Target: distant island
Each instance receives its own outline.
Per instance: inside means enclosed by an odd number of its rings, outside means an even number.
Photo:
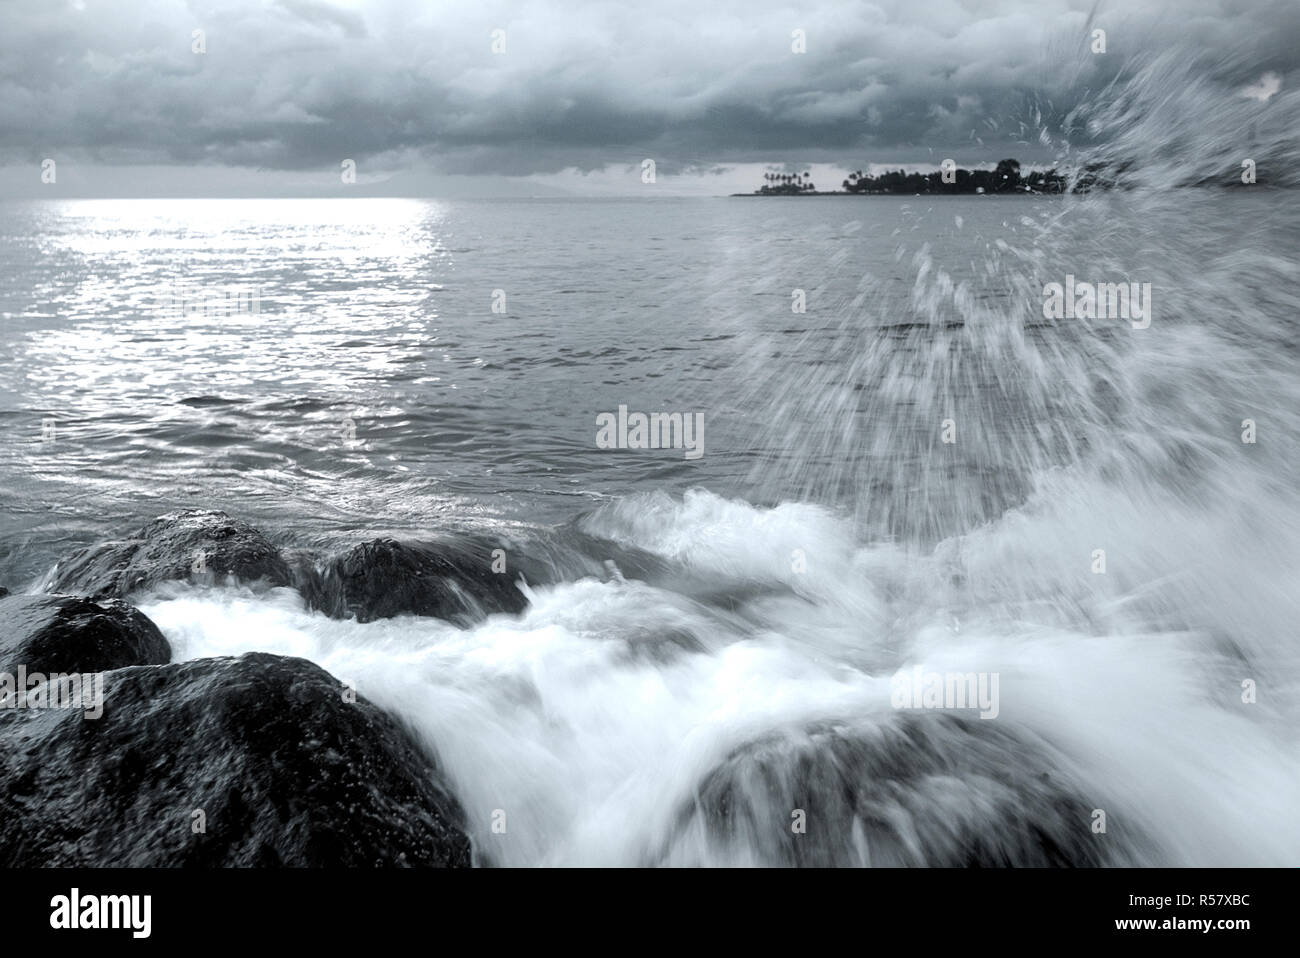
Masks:
[[[1090,192],[1126,188],[1127,175],[1138,167],[1133,159],[1120,159],[1103,162],[1090,162],[1062,173],[1055,168],[1044,171],[1034,170],[1022,175],[1021,165],[1017,159],[1003,159],[991,170],[971,170],[956,168],[928,173],[907,172],[901,168],[874,176],[855,170],[842,182],[840,190],[818,191],[808,173],[764,173],[765,184],[751,193],[731,194],[737,196],[937,195],[943,194],[972,195],[1034,195]],[[1199,174],[1171,184],[1180,187],[1260,188],[1273,185],[1263,173],[1256,174],[1252,161],[1245,161],[1252,164],[1248,180],[1235,167],[1218,174]]]
[[[1086,191],[1109,184],[1097,175],[1101,170],[1089,170],[1071,187],[1066,178],[1054,169],[1043,171],[1034,170],[1022,177],[1019,160],[1003,159],[991,170],[968,170],[960,167],[949,172],[908,173],[901,169],[871,176],[859,170],[849,174],[838,191],[817,191],[809,173],[764,173],[765,184],[751,193],[733,195],[740,196],[877,195],[956,194],[1043,194]]]

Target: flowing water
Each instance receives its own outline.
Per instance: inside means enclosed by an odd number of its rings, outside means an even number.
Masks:
[[[396,714],[439,755],[465,808],[479,861],[492,864],[909,863],[948,861],[978,836],[988,859],[1025,860],[1024,837],[1039,828],[1077,846],[1072,859],[1147,864],[1292,864],[1300,860],[1300,587],[1299,197],[1292,191],[1185,189],[1166,168],[1131,191],[1079,196],[477,201],[355,200],[34,202],[0,205],[1,585],[30,589],[58,557],[180,507],[225,508],[288,545],[324,549],[362,537],[479,530],[508,542],[507,561],[537,569],[523,615],[494,615],[468,629],[414,616],[362,624],[310,613],[295,591],[175,584],[135,598],[184,659],[257,650],[308,657]],[[893,707],[894,674],[915,668],[999,676],[997,718],[925,725]],[[703,414],[705,452],[597,448],[596,416],[619,409]],[[1152,321],[1044,318],[1044,283],[1080,281],[1152,283]],[[1134,131],[1133,89],[1098,109],[1123,154],[1171,165],[1162,126]],[[208,294],[231,285],[258,291],[257,312],[167,312],[176,283]],[[800,807],[828,847],[804,860],[783,837]],[[1167,132],[1213,148],[1232,135],[1203,117]],[[1141,77],[1138,93],[1174,83],[1162,75]]]

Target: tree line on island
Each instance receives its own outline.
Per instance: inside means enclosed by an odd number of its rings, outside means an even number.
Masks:
[[[767,195],[850,195],[1001,194],[1036,194],[1086,193],[1096,190],[1124,189],[1137,169],[1138,163],[1130,158],[1119,158],[1101,162],[1090,162],[1060,171],[1056,168],[1024,172],[1018,159],[1000,160],[993,169],[942,168],[931,173],[907,172],[903,169],[887,170],[875,176],[856,170],[843,179],[840,190],[817,191],[808,172],[785,173],[769,172],[764,174],[765,185],[750,193],[734,194],[740,196]],[[1218,173],[1199,172],[1176,182],[1176,186],[1237,188],[1256,184],[1277,186],[1257,171],[1253,160],[1248,160],[1248,176],[1235,166]]]
[[[854,170],[841,184],[843,190],[830,192],[849,194],[931,194],[1060,193],[1071,189],[1066,178],[1054,169],[1044,171],[1034,170],[1022,175],[1020,162],[1014,159],[1003,159],[991,170],[953,169],[946,174],[943,170],[927,173],[907,172],[902,169],[887,171],[875,176]],[[754,195],[827,195],[817,191],[809,172],[783,173],[764,173],[765,185],[754,191]],[[1085,176],[1073,185],[1072,191],[1079,192],[1101,184],[1096,176]]]

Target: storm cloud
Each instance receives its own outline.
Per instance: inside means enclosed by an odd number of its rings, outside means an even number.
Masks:
[[[1269,72],[1290,87],[1300,50],[1300,6],[1291,0],[1114,5],[1054,0],[761,3],[663,0],[645,4],[541,0],[468,4],[291,0],[215,3],[12,0],[0,8],[0,164],[27,164],[52,155],[105,164],[251,167],[287,171],[336,168],[342,158],[390,170],[423,167],[451,174],[540,175],[566,169],[593,170],[654,156],[665,172],[747,162],[936,161],[950,154],[972,163],[1044,152],[1042,130],[1058,133],[1081,97],[1111,81],[1141,53],[1178,41],[1208,52],[1205,69],[1224,87],[1247,87]],[[1090,31],[1107,30],[1107,54],[1090,52]]]

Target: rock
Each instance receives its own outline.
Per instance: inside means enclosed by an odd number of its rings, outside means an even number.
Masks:
[[[106,599],[97,601],[81,597],[47,594],[0,597],[0,672],[14,674],[20,664],[30,673],[90,673],[140,665],[161,665],[171,661],[171,646],[153,622],[138,610],[118,600]]]
[[[310,578],[299,577],[298,586],[309,605],[335,618],[355,618],[362,623],[405,614],[436,617],[467,626],[494,612],[521,612],[528,603],[509,572],[492,572],[492,544],[479,542],[400,542],[387,537],[358,544],[330,560]]]
[[[680,809],[672,837],[651,859],[654,864],[698,864],[701,836],[714,862],[751,865],[820,867],[869,866],[992,867],[1096,866],[1134,864],[1135,837],[1112,817],[1106,836],[1091,833],[1093,803],[1083,801],[1080,788],[1059,771],[1046,745],[983,720],[959,717],[950,713],[900,711],[860,725],[824,725],[778,733],[738,748],[704,779],[697,791]],[[794,832],[795,809],[804,811],[805,833]]]
[[[135,591],[169,580],[212,582],[230,576],[249,582],[262,581],[275,587],[290,584],[289,569],[278,549],[253,527],[220,511],[190,510],[159,516],[125,540],[101,543],[82,550],[57,565],[45,582],[46,591],[86,594],[91,596],[122,598]]]
[[[469,866],[471,843],[461,827],[462,813],[433,762],[391,717],[361,697],[345,703],[342,683],[306,660],[256,653],[105,673],[102,718],[86,719],[81,711],[21,709],[0,711],[0,867],[309,866]]]

